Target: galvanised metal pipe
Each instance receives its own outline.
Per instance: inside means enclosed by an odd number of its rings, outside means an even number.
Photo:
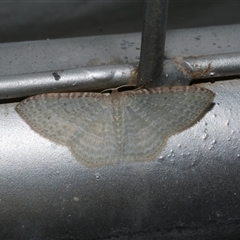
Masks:
[[[96,66],[62,70],[34,73],[23,74],[6,76],[0,76],[0,99],[6,99],[30,96],[42,93],[51,92],[58,92],[81,91],[99,91],[103,90],[107,88],[112,88],[117,87],[123,85],[133,85],[136,81],[136,65],[132,64],[121,64],[123,65],[118,65]]]
[[[130,64],[97,66],[72,69],[67,69],[59,71],[52,71],[35,73],[4,76],[0,76],[0,99],[6,99],[24,97],[49,92],[85,91],[100,91],[107,88],[112,88],[124,85],[136,85],[136,67],[137,63],[128,63]],[[213,80],[217,77],[227,77],[240,75],[239,62],[240,64],[240,52],[232,53],[218,54],[190,57],[179,57],[171,59],[165,59],[163,67],[163,71],[158,80],[147,84],[147,87],[151,87],[163,85],[173,86],[176,85],[189,85],[192,80],[211,78]]]

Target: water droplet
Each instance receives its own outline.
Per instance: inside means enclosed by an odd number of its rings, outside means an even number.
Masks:
[[[214,72],[210,72],[210,76],[214,76],[216,74]]]
[[[161,155],[158,159],[159,161],[163,161],[164,159],[163,155],[162,157]]]
[[[77,202],[79,201],[79,198],[77,197],[73,197],[73,200]]]
[[[95,173],[95,176],[98,181],[100,178],[100,174],[99,173]]]
[[[203,140],[206,140],[208,138],[208,134],[206,132],[202,137]]]
[[[237,158],[240,158],[240,154],[239,155],[238,153]]]
[[[216,140],[215,139],[210,143],[212,144],[216,144]]]

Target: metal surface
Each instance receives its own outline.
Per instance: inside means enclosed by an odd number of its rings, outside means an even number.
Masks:
[[[112,88],[117,87],[123,85],[134,85],[136,81],[136,67],[128,65],[110,65],[106,66],[87,67],[78,69],[53,71],[49,72],[26,74],[8,76],[4,76],[0,78],[0,89],[3,89],[0,93],[0,99],[23,97],[28,96],[49,92],[86,91],[103,90],[107,88]]]
[[[209,84],[201,84],[216,93],[213,106],[205,116],[195,125],[183,132],[170,138],[166,147],[156,161],[118,165],[98,168],[86,168],[72,156],[67,148],[53,143],[33,132],[14,110],[16,103],[0,104],[0,210],[1,214],[0,233],[1,239],[104,239],[108,237],[114,239],[182,239],[238,239],[240,234],[240,212],[239,208],[240,196],[240,181],[239,177],[240,159],[239,101],[240,97],[240,80],[230,80]],[[18,75],[37,72],[54,72],[63,69],[69,69],[108,65],[134,64],[139,59],[140,34],[128,34],[100,37],[95,37],[6,44],[0,44],[0,69],[2,77],[16,75],[11,79],[17,84]],[[166,64],[171,74],[171,67],[178,67],[171,59],[178,57],[187,58],[191,56],[208,55],[234,53],[240,50],[240,25],[169,31],[167,37],[165,55],[173,65]],[[173,84],[179,80],[170,74]]]
[[[49,40],[26,42],[0,44],[0,56],[1,76],[10,75],[17,75],[21,74],[61,70],[95,66],[127,64],[132,64],[139,61],[140,51],[141,33],[134,33],[132,34],[125,34],[78,38]],[[167,31],[166,37],[165,56],[167,59],[171,58],[208,55],[239,52],[240,44],[236,39],[240,39],[240,25],[228,25],[230,26],[213,27],[190,29],[175,30]]]
[[[44,4],[40,1],[32,0],[30,4],[23,1],[15,1],[15,5],[10,1],[1,1],[0,16],[0,42],[13,42],[34,40],[47,39],[67,38],[87,36],[105,35],[109,34],[137,32],[141,31],[142,25],[144,5],[144,1],[134,0],[116,0],[98,1],[94,0],[84,1],[62,1],[56,0],[45,2]],[[169,1],[168,29],[202,27],[232,24],[238,24],[240,20],[239,10],[240,6],[240,1],[206,1],[193,0],[189,1]],[[5,17],[10,13],[15,17],[9,18]],[[34,13],[37,8],[38,14]]]
[[[163,71],[159,79],[159,81],[153,82],[146,86],[151,87],[162,85],[189,85],[191,81],[203,79],[207,79],[210,81],[215,81],[219,77],[227,77],[236,76],[240,75],[240,70],[239,66],[240,62],[240,52],[234,53],[228,53],[211,55],[188,57],[177,57],[173,59],[164,61],[164,66]]]
[[[165,44],[165,39],[167,19],[168,7],[168,0],[153,0],[151,1],[145,1],[145,12],[143,28],[142,36],[141,49],[140,59],[138,71],[138,85],[143,85],[148,82],[156,80],[160,76],[162,72],[163,66],[164,50]]]
[[[3,89],[0,93],[0,99],[5,99],[29,96],[49,92],[85,91],[99,91],[108,88],[112,88],[124,85],[136,85],[137,75],[136,67],[137,63],[130,65],[125,64],[121,65],[113,65],[90,67],[85,67],[77,69],[28,74],[5,76],[0,77],[0,89]],[[192,80],[197,80],[207,78],[215,79],[217,77],[227,77],[240,75],[240,71],[239,67],[240,61],[240,53],[221,54],[192,57],[180,57],[164,61],[163,73],[161,75],[158,81],[148,83],[147,86],[150,87],[165,85],[189,85]]]
[[[202,85],[216,93],[215,104],[210,110],[197,124],[183,132],[170,138],[166,147],[155,161],[140,163],[122,164],[97,168],[87,168],[74,158],[66,147],[55,144],[33,132],[14,110],[16,103],[0,105],[0,159],[1,163],[0,174],[0,196],[1,216],[0,233],[1,239],[46,239],[67,238],[90,239],[112,237],[119,238],[128,236],[143,236],[143,240],[153,235],[167,239],[171,234],[177,239],[190,232],[201,238],[208,230],[212,239],[224,232],[225,236],[239,236],[240,232],[239,226],[240,212],[239,208],[240,196],[240,177],[239,172],[240,160],[239,101],[235,101],[240,98],[240,82],[236,80]]]
[[[5,76],[0,77],[0,89],[3,89],[0,93],[0,99],[4,99],[22,97],[34,95],[49,92],[85,91],[99,91],[108,88],[112,88],[124,85],[136,85],[137,75],[136,67],[137,63],[130,65],[111,65],[91,67],[85,67],[77,69],[56,71],[40,73]],[[192,57],[180,57],[164,61],[163,71],[158,81],[149,83],[145,86],[151,87],[163,85],[189,85],[192,80],[207,79],[214,79],[217,77],[227,77],[240,75],[240,70],[239,66],[240,60],[240,53],[232,53],[228,54],[221,54]]]
[[[69,39],[51,40],[5,44],[0,44],[0,64],[1,68],[0,83],[0,99],[20,97],[46,92],[100,90],[106,87],[115,87],[127,84],[135,84],[136,77],[135,72],[140,51],[140,34],[123,34],[117,35]],[[240,39],[240,25],[227,26],[168,31],[167,36],[165,52],[166,60],[164,61],[163,72],[160,77],[161,81],[153,82],[148,86],[163,85],[188,85],[192,79],[209,78],[230,76],[239,74],[239,52],[240,46],[239,42],[233,39]],[[61,78],[56,81],[52,73],[60,74]],[[111,72],[116,70],[118,74]]]
[[[236,52],[236,53],[216,55],[196,56],[186,58],[182,58],[176,59],[176,63],[179,67],[182,72],[187,75],[192,79],[190,80],[199,79],[219,77],[224,77],[229,76],[240,75],[240,70],[239,66],[240,62],[240,52]]]

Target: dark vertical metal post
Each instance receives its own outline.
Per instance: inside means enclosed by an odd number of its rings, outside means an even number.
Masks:
[[[167,19],[168,5],[168,0],[145,0],[145,13],[143,26],[142,37],[141,49],[140,60],[138,71],[138,85],[143,85],[148,82],[152,81],[159,77],[162,72],[163,66],[164,51],[165,41],[165,36]]]

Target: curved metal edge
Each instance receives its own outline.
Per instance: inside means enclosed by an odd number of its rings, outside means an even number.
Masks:
[[[107,66],[85,67],[85,68],[66,70],[61,70],[49,72],[38,73],[17,75],[9,76],[5,76],[1,77],[0,82],[0,89],[3,89],[0,93],[0,99],[16,98],[21,97],[30,96],[42,93],[50,92],[54,92],[87,91],[92,91],[103,90],[107,88],[114,88],[123,85],[135,85],[137,76],[136,75],[136,67],[132,65],[109,65]]]

